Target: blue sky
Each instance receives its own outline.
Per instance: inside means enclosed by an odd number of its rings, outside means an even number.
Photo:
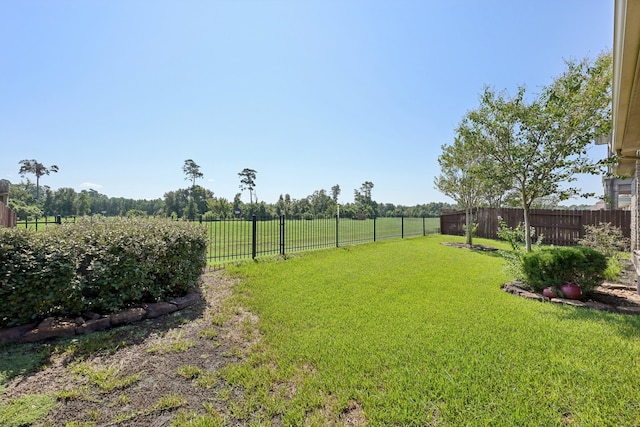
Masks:
[[[61,168],[59,173],[43,177],[42,183],[52,188],[71,187],[77,191],[92,188],[111,197],[144,199],[161,198],[165,192],[189,186],[181,169],[186,159],[194,159],[205,176],[197,183],[230,200],[240,190],[238,172],[247,167],[257,170],[256,189],[259,200],[273,203],[286,192],[297,199],[339,183],[342,203],[353,201],[353,190],[366,181],[374,182],[373,198],[379,202],[409,205],[450,200],[433,188],[442,144],[452,143],[455,128],[467,110],[475,108],[484,85],[513,92],[523,83],[532,93],[565,70],[563,59],[593,57],[612,46],[613,0],[457,0],[189,1],[136,0],[48,1],[0,1],[0,177],[19,183],[19,160],[32,159]],[[600,177],[579,180],[584,190],[602,194]],[[593,157],[605,156],[607,150],[602,145],[591,150]]]

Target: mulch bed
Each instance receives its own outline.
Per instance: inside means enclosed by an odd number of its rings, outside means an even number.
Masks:
[[[581,300],[575,300],[560,298],[548,298],[539,293],[530,291],[520,282],[516,281],[507,283],[502,286],[503,290],[518,296],[535,300],[589,308],[599,310],[629,314],[635,314],[640,315],[640,296],[638,292],[636,271],[630,260],[621,260],[623,268],[618,280],[614,282],[606,282],[595,288],[588,298]],[[480,245],[470,245],[452,242],[442,242],[443,245],[464,249],[490,252],[499,250],[493,247]]]

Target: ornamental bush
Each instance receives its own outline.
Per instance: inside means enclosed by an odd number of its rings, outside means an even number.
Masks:
[[[558,287],[567,282],[574,282],[580,286],[584,294],[588,294],[604,280],[604,272],[607,267],[607,259],[603,254],[591,248],[585,247],[555,247],[525,254],[522,258],[522,265],[526,283],[536,292],[541,292],[545,287],[552,286]]]
[[[579,245],[593,248],[599,251],[609,258],[619,258],[619,252],[628,250],[630,245],[630,240],[624,236],[621,228],[614,226],[609,222],[605,223],[600,222],[597,226],[593,225],[584,225],[585,232],[584,237],[578,243]]]
[[[197,224],[152,219],[128,218],[90,219],[86,218],[74,224],[65,224],[38,232],[22,229],[0,229],[0,301],[4,302],[0,307],[0,326],[24,323],[51,315],[75,315],[88,310],[105,313],[116,311],[130,304],[140,302],[157,301],[184,294],[196,284],[206,264],[206,232]]]
[[[82,298],[79,279],[76,273],[76,265],[73,246],[61,241],[55,236],[45,233],[39,233],[29,230],[2,229],[0,235],[0,325],[27,323],[38,318],[70,312],[78,312],[82,307]]]

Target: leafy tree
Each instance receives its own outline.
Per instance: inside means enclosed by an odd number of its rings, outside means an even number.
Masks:
[[[91,200],[86,190],[83,190],[77,197],[75,201],[76,207],[76,214],[80,216],[85,216],[90,214],[91,210]]]
[[[358,202],[370,203],[372,200],[372,191],[374,184],[369,181],[365,181],[362,185],[358,191],[358,189],[354,190],[355,201]]]
[[[338,198],[340,194],[341,190],[340,186],[337,184],[331,187],[331,198],[333,199],[334,203],[337,203],[338,202]]]
[[[567,70],[555,80],[530,102],[526,102],[526,90],[521,86],[513,98],[486,87],[481,97],[480,106],[466,115],[460,128],[466,139],[474,144],[474,150],[493,162],[492,167],[485,170],[484,175],[487,180],[517,192],[524,212],[526,250],[531,251],[531,233],[529,219],[529,210],[536,199],[555,194],[562,200],[580,194],[580,190],[572,187],[564,188],[563,184],[576,181],[576,173],[598,173],[600,165],[587,156],[587,146],[597,136],[608,133],[611,127],[611,54],[603,53],[592,62],[587,59],[580,61],[567,61]]]
[[[279,215],[286,215],[286,216],[290,215],[290,208],[291,200],[289,195],[287,194],[288,199],[288,203],[285,199],[281,193],[275,206],[275,212]]]
[[[143,218],[148,216],[147,212],[143,210],[137,209],[130,209],[130,210],[126,212],[126,217],[131,218]]]
[[[237,175],[241,178],[240,183],[241,181],[240,189],[243,190],[248,189],[250,193],[250,203],[253,203],[253,191],[255,187],[255,181],[257,172],[253,169],[245,168]]]
[[[435,185],[442,193],[456,201],[465,211],[466,222],[465,231],[467,245],[472,245],[473,223],[473,208],[477,207],[483,196],[483,188],[485,184],[481,178],[480,171],[482,160],[478,153],[471,148],[471,144],[462,136],[455,138],[453,145],[442,145],[442,153],[438,159],[441,169],[441,173],[435,180]]]
[[[377,213],[377,204],[372,199],[372,190],[374,186],[373,182],[365,181],[360,188],[354,190],[354,197],[356,216],[360,219],[375,217]]]
[[[327,195],[325,190],[324,189],[313,192],[314,193],[306,198],[311,206],[311,214],[317,216],[322,215],[326,215],[330,216],[332,213],[332,209],[333,202],[332,198]]]
[[[174,191],[170,191],[164,194],[165,212],[167,216],[171,216],[175,214],[178,217],[182,217],[187,207],[189,199],[189,195],[187,190],[183,189],[181,189]]]
[[[233,209],[234,215],[238,215],[242,213],[243,204],[241,200],[241,193],[237,193],[234,197],[233,204]]]
[[[22,177],[26,177],[26,174],[34,174],[36,177],[36,199],[39,199],[39,186],[40,176],[48,175],[52,172],[57,173],[59,170],[58,166],[54,165],[47,167],[42,164],[36,160],[33,159],[29,160],[21,160],[19,163],[21,166],[19,170],[19,173]]]
[[[188,200],[186,208],[184,212],[184,217],[190,221],[194,221],[199,213],[197,205],[194,199],[192,198]]]
[[[184,161],[183,170],[186,176],[185,179],[187,180],[191,180],[192,184],[192,187],[195,187],[195,180],[203,177],[203,173],[200,172],[200,166],[195,163],[192,159],[188,159]]]
[[[35,204],[29,203],[27,198],[23,197],[15,197],[11,196],[9,200],[9,207],[14,211],[19,219],[25,219],[37,217],[41,217],[43,213],[41,209]],[[13,195],[17,193],[23,195],[24,195],[24,191],[19,191],[19,189],[13,187],[18,187],[18,185],[13,185],[10,189],[11,194]]]
[[[197,185],[191,188],[191,198],[194,200],[197,212],[196,215],[206,212],[208,209],[208,201],[214,197],[214,193],[210,190],[206,189],[201,186]]]
[[[233,215],[233,204],[225,198],[210,198],[207,202],[208,211],[216,218],[221,219],[231,218]]]

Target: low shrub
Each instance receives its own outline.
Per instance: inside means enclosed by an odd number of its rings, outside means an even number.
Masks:
[[[584,294],[588,294],[597,286],[602,283],[607,265],[607,258],[601,253],[592,248],[582,247],[557,247],[524,254],[522,258],[523,271],[525,275],[525,281],[535,292],[541,292],[545,287],[552,286],[559,287],[566,282],[574,282],[580,286]]]
[[[603,274],[605,279],[611,281],[618,281],[620,275],[623,269],[621,262],[615,257],[612,257],[607,259],[607,267]]]
[[[65,224],[38,232],[21,229],[0,229],[0,301],[6,302],[0,307],[0,326],[23,323],[39,318],[60,314],[73,315],[83,311],[112,312],[132,303],[144,301],[156,301],[183,294],[196,284],[206,264],[206,234],[203,228],[190,223],[138,218],[87,219],[71,224]]]
[[[629,249],[630,244],[630,240],[624,236],[621,228],[614,226],[610,223],[603,223],[601,222],[597,225],[584,225],[585,235],[578,243],[579,245],[593,248],[601,252],[606,256],[610,258],[617,258],[620,251],[625,251]]]
[[[525,232],[523,224],[519,223],[517,227],[513,228],[508,225],[501,217],[498,217],[499,221],[499,226],[497,232],[499,238],[508,242],[513,250],[509,251],[504,250],[500,252],[506,262],[505,267],[505,271],[509,276],[513,277],[517,280],[525,280],[526,276],[523,270],[523,262],[522,258],[527,252],[525,246]],[[540,233],[533,244],[533,249],[537,250],[542,243],[544,236]],[[531,235],[536,236],[535,228],[531,227]]]

